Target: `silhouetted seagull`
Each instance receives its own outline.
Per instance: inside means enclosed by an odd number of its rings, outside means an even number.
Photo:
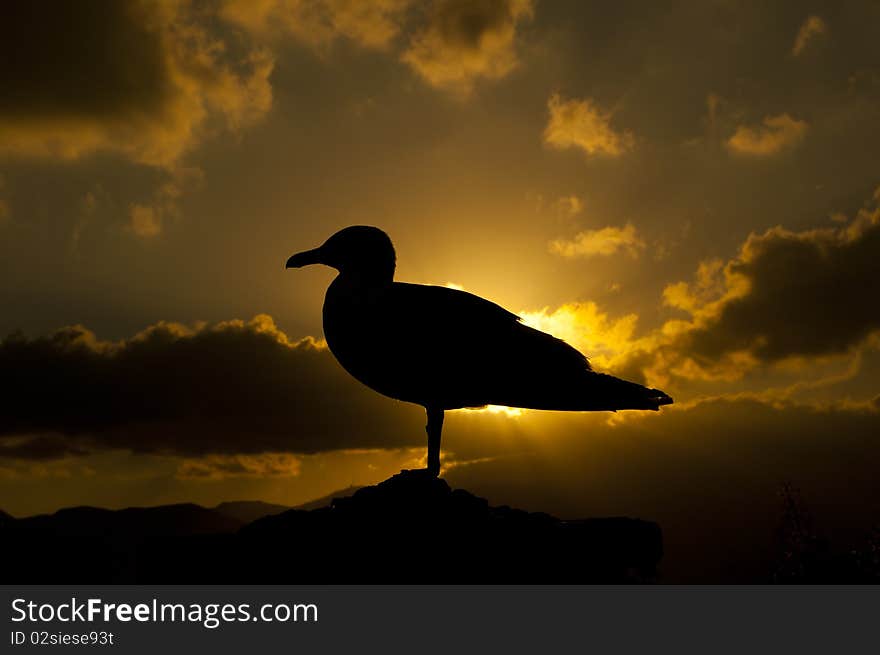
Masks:
[[[393,282],[397,256],[388,234],[372,226],[350,226],[336,233],[318,248],[296,254],[287,259],[286,268],[298,268],[312,264],[324,264],[340,271],[327,290],[323,307],[323,327],[327,344],[343,368],[369,388],[392,398],[424,406],[427,414],[428,455],[427,468],[431,475],[439,476],[441,432],[445,410],[498,405],[531,409],[577,411],[655,410],[673,401],[664,392],[593,371],[584,355],[560,339],[522,324],[516,315],[491,302],[470,293],[445,287]]]

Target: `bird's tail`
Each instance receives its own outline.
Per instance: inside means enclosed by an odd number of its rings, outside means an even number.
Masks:
[[[674,400],[663,391],[624,380],[605,374],[593,373],[582,401],[584,409],[596,411],[639,410],[650,410],[657,411],[661,406],[672,404]]]
[[[661,390],[650,388],[609,375],[582,368],[568,377],[564,376],[537,379],[529,378],[524,385],[515,380],[511,387],[481,403],[473,403],[473,405],[491,404],[532,409],[566,411],[658,410],[661,406],[673,403],[673,399]]]

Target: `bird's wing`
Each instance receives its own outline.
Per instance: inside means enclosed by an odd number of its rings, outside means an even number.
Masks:
[[[464,291],[435,286],[395,283],[378,308],[376,326],[384,336],[376,339],[377,344],[385,340],[384,352],[396,354],[383,360],[389,371],[389,376],[407,380],[409,387],[427,395],[442,396],[447,406],[476,406],[488,404],[534,405],[538,389],[551,375],[557,381],[575,382],[591,369],[585,356],[561,340],[522,324],[519,317],[496,304]]]
[[[418,320],[429,320],[446,329],[453,329],[457,326],[465,326],[470,329],[485,329],[500,330],[519,323],[521,319],[515,314],[490,301],[465,291],[441,286],[394,283],[390,299],[395,306]]]

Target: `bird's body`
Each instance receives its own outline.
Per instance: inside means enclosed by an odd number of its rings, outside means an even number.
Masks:
[[[376,228],[356,226],[338,232],[321,247],[289,258],[288,268],[323,262],[341,271],[327,290],[323,311],[323,327],[328,346],[342,366],[355,378],[385,396],[425,406],[428,414],[429,454],[428,469],[435,475],[439,473],[439,444],[444,410],[495,405],[547,410],[588,411],[636,409],[654,410],[673,401],[664,392],[593,371],[584,355],[561,340],[522,324],[516,315],[474,294],[444,287],[393,282],[395,255],[389,237]]]
[[[580,411],[631,409],[657,409],[659,396],[651,397],[644,387],[592,371],[585,356],[563,341],[522,324],[517,316],[497,305],[472,294],[444,287],[393,282],[364,288],[340,275],[327,290],[323,313],[324,334],[331,352],[351,375],[374,390],[392,398],[444,410],[495,405],[535,409]]]

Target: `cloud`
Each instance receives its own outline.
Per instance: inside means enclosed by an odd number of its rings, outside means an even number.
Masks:
[[[825,22],[818,16],[810,14],[800,27],[796,36],[792,49],[791,54],[796,57],[800,55],[811,41],[825,33],[827,29]]]
[[[875,336],[880,329],[880,307],[866,295],[876,275],[880,257],[880,198],[875,193],[875,205],[863,208],[846,224],[797,232],[778,227],[748,237],[732,260],[708,260],[701,263],[693,281],[667,285],[663,293],[664,304],[688,314],[688,319],[670,319],[658,330],[626,345],[626,353],[615,363],[622,367],[638,366],[655,385],[668,380],[670,376],[695,380],[734,381],[754,370],[768,367],[787,368],[798,376],[801,384],[826,374],[822,363],[835,358],[858,358],[862,349],[877,347]]]
[[[589,356],[598,369],[603,369],[612,364],[613,357],[631,349],[638,319],[637,314],[632,313],[616,318],[611,317],[594,302],[572,302],[552,310],[548,308],[537,311],[518,312],[524,324],[553,335],[567,342]]]
[[[87,478],[95,476],[96,471],[79,457],[63,457],[48,459],[29,459],[29,454],[22,457],[7,457],[4,453],[0,458],[0,483],[7,483],[36,482],[40,486],[53,489],[60,479],[70,480]]]
[[[130,206],[129,215],[129,228],[134,235],[143,238],[150,238],[158,236],[161,231],[161,225],[158,213],[155,208],[148,206],[134,204]]]
[[[761,127],[738,126],[734,134],[727,140],[727,146],[733,153],[760,157],[774,155],[801,142],[805,136],[808,126],[805,121],[793,119],[789,114],[785,113],[776,116],[768,116],[763,119],[763,123]]]
[[[274,477],[293,477],[299,475],[301,466],[301,459],[289,453],[262,453],[254,455],[207,455],[197,458],[185,458],[178,467],[176,475],[177,479],[221,480],[230,478],[251,477],[261,478]]]
[[[244,32],[251,38],[275,47],[282,38],[289,38],[320,51],[325,51],[340,39],[345,39],[361,47],[392,53],[430,85],[465,96],[469,94],[478,79],[502,79],[518,66],[516,43],[519,26],[533,16],[533,0],[436,0],[424,11],[414,9],[418,4],[411,0],[372,0],[361,2],[344,0],[224,0],[219,11],[220,18]]]
[[[572,217],[581,213],[583,209],[583,202],[580,197],[573,195],[563,196],[558,198],[554,204],[554,206],[558,213],[566,217]]]
[[[637,235],[636,228],[630,222],[622,228],[610,226],[594,230],[581,231],[571,240],[559,239],[549,242],[550,252],[569,258],[612,255],[618,252],[623,252],[635,259],[645,247],[645,242]]]
[[[0,440],[0,459],[12,459],[45,460],[69,456],[86,455],[88,451],[71,442],[59,434],[32,434],[25,436],[12,436]]]
[[[868,291],[877,277],[880,258],[880,188],[872,202],[843,224],[838,217],[833,226],[796,232],[779,227],[749,235],[733,258],[701,261],[692,280],[667,284],[661,297],[664,305],[683,314],[641,334],[636,331],[638,315],[610,316],[594,303],[569,303],[555,309],[520,313],[533,326],[561,337],[592,358],[596,368],[662,388],[675,380],[732,383],[752,372],[772,370],[793,375],[798,389],[848,379],[857,373],[862,352],[880,347],[880,308]]]
[[[158,236],[163,232],[165,224],[171,219],[179,218],[181,214],[180,208],[178,203],[185,190],[190,190],[199,185],[203,179],[203,173],[200,168],[179,166],[170,172],[169,178],[154,191],[152,201],[148,204],[132,203],[129,208],[129,222],[127,227],[130,232],[139,238],[150,239]]]
[[[548,101],[548,108],[550,117],[543,136],[545,143],[558,149],[579,148],[589,155],[602,155],[617,157],[632,149],[635,141],[633,134],[629,131],[617,131],[610,125],[611,113],[601,109],[590,99],[564,99],[558,94],[553,94]]]
[[[290,35],[298,41],[317,48],[326,48],[340,38],[346,38],[361,46],[381,50],[387,48],[399,33],[404,16],[413,0],[225,0],[220,11],[220,17],[257,37],[272,39]]]
[[[532,0],[437,0],[430,11],[427,25],[412,36],[408,46],[401,56],[401,60],[407,64],[430,85],[464,94],[469,93],[478,78],[499,79],[509,74],[518,64],[515,42],[519,25],[533,16]]]
[[[208,32],[210,13],[185,1],[162,3],[108,0],[97,0],[83,7],[79,2],[36,0],[10,4],[0,25],[0,73],[4,81],[4,92],[0,98],[0,154],[73,160],[98,152],[114,152],[140,164],[171,168],[206,137],[219,129],[237,131],[259,120],[271,108],[272,92],[268,79],[274,62],[264,50],[235,47]]]
[[[689,334],[690,349],[705,356],[746,349],[762,361],[775,361],[794,356],[817,356],[844,352],[861,342],[872,332],[880,328],[880,306],[866,295],[878,272],[877,263],[880,259],[880,207],[862,209],[852,222],[842,226],[796,232],[777,227],[749,236],[734,259],[705,271],[696,285],[676,285],[666,289],[667,304],[686,310],[702,325]]]
[[[293,342],[264,314],[248,322],[236,321],[190,327],[162,322],[119,342],[104,341],[79,325],[40,338],[11,335],[0,344],[0,455],[15,458],[45,459],[111,449],[189,457],[321,452],[357,448],[397,448],[423,445],[422,412],[413,406],[391,402],[361,386],[343,371],[323,345],[309,338]],[[662,303],[681,316],[668,319],[657,328],[638,332],[638,314],[611,315],[594,302],[569,303],[559,308],[520,313],[527,324],[561,337],[589,356],[596,369],[662,387],[668,382],[732,383],[753,372],[774,371],[795,381],[794,387],[770,389],[767,374],[755,399],[778,404],[791,396],[790,391],[851,378],[861,352],[880,346],[880,310],[869,293],[880,259],[880,189],[872,202],[847,222],[799,232],[778,227],[750,235],[731,259],[704,260],[691,280],[666,285]]]
[[[248,322],[234,321],[191,327],[161,321],[125,341],[104,342],[82,326],[72,326],[43,337],[9,336],[0,345],[0,442],[10,455],[43,457],[54,448],[58,456],[70,453],[111,449],[184,456],[254,454],[272,452],[309,453],[351,448],[389,448],[423,445],[423,413],[412,405],[407,409],[361,386],[343,371],[326,348],[311,338],[291,342],[265,314]]]

